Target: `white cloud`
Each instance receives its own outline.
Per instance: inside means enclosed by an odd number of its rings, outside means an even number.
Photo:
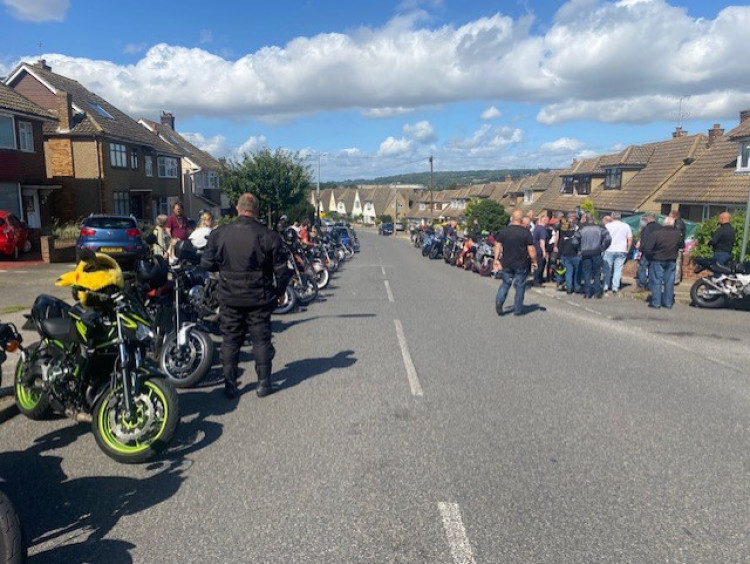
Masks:
[[[551,142],[548,142],[541,145],[540,149],[544,152],[557,153],[564,152],[566,153],[578,151],[586,145],[581,141],[567,137],[563,137]]]
[[[382,157],[389,157],[407,154],[412,150],[412,141],[403,138],[401,139],[397,139],[391,136],[381,143],[380,147],[377,154]]]
[[[403,131],[406,136],[420,144],[424,144],[432,142],[438,139],[433,127],[428,121],[424,120],[413,125],[407,124],[403,126]]]
[[[124,47],[123,52],[127,54],[136,54],[142,52],[147,48],[148,44],[146,43],[139,43],[135,44],[128,44]]]
[[[70,0],[1,0],[11,15],[20,20],[35,22],[57,21],[62,22],[65,18],[70,7]]]
[[[414,109],[403,107],[393,107],[389,108],[374,108],[363,111],[363,115],[366,117],[375,118],[385,118],[403,115],[406,114],[411,113]]]
[[[491,106],[483,111],[481,115],[481,120],[491,120],[499,118],[503,115],[495,106]]]

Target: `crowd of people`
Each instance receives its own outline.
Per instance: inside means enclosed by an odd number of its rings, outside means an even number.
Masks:
[[[544,216],[535,220],[533,214],[517,210],[512,213],[510,225],[500,230],[495,237],[494,255],[495,267],[502,281],[496,296],[496,312],[504,316],[504,304],[511,286],[515,289],[513,314],[522,315],[526,281],[532,275],[532,285],[540,286],[547,282],[554,282],[559,290],[572,294],[581,294],[584,299],[599,299],[617,294],[621,288],[623,268],[630,253],[634,252],[639,264],[635,289],[651,292],[647,305],[652,308],[672,308],[674,303],[674,288],[685,244],[686,228],[678,212],[672,211],[660,224],[652,211],[643,215],[641,226],[636,243],[631,226],[622,221],[619,211],[605,215],[599,224],[593,214],[572,212],[568,214],[559,213],[551,218]],[[714,252],[713,261],[724,265],[730,260],[736,234],[730,223],[731,215],[726,211],[719,216],[720,225],[709,243]]]

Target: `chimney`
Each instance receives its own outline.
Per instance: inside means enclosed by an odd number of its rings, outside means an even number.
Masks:
[[[749,119],[750,119],[750,110],[744,110],[740,112],[740,123],[742,123]]]
[[[162,112],[161,119],[161,124],[170,127],[174,132],[175,128],[175,118],[171,112]]]
[[[675,138],[686,136],[688,132],[683,129],[682,126],[677,126],[675,130],[672,135],[674,139]]]
[[[42,59],[41,59],[35,63],[34,64],[36,67],[46,71],[51,71],[51,67],[46,64],[46,60]]]
[[[724,129],[720,128],[720,124],[715,124],[712,128],[708,130],[708,146],[710,146],[720,137],[724,134]]]
[[[511,183],[513,179],[511,174],[506,174],[505,181],[506,182]]]
[[[59,129],[63,131],[69,131],[72,127],[72,97],[69,93],[59,89],[56,95],[58,104],[57,107],[59,119]]]

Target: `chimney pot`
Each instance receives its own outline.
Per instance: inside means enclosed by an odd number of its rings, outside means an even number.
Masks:
[[[682,128],[681,126],[677,126],[675,130],[672,135],[674,139],[675,138],[682,137],[687,135],[687,131]]]
[[[175,130],[175,118],[171,112],[162,112],[161,119],[161,124],[169,127],[173,130]]]
[[[717,122],[712,128],[708,130],[708,145],[710,146],[720,137],[724,134],[724,128],[723,130]]]

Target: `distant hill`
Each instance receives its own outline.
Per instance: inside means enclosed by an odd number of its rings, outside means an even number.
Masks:
[[[549,169],[504,169],[500,170],[452,171],[444,171],[434,172],[434,186],[436,190],[451,189],[462,186],[504,181],[508,175],[515,179],[541,172],[548,172]],[[352,187],[362,184],[377,185],[408,184],[421,184],[429,187],[430,179],[429,172],[397,175],[372,179],[355,179],[338,182],[331,182],[321,183],[321,188]]]

